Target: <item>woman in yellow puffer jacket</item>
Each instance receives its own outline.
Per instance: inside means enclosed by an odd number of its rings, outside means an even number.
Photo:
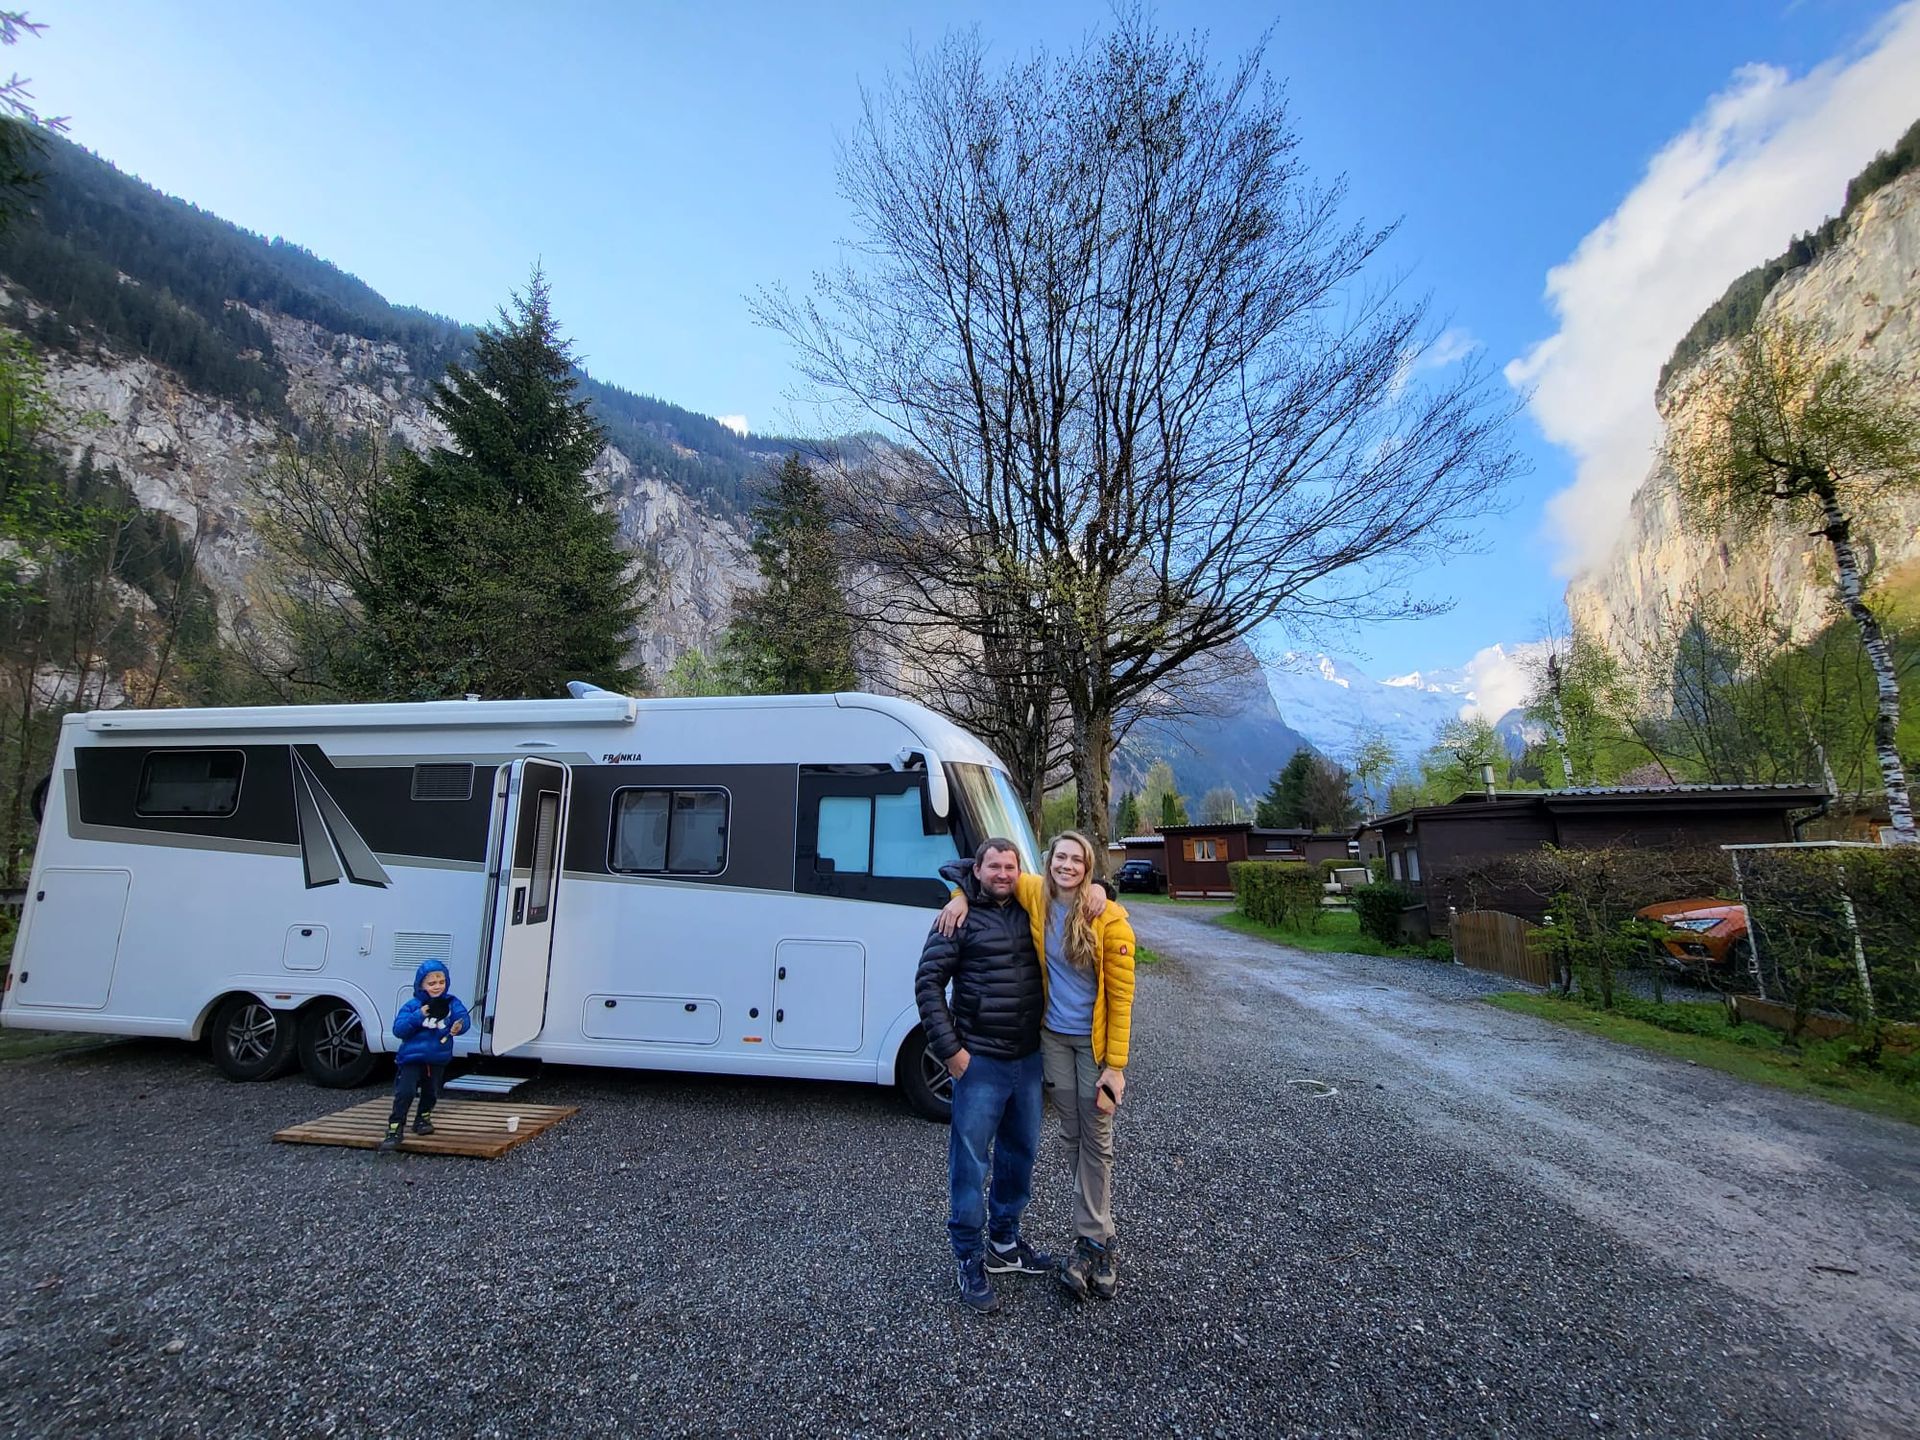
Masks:
[[[1059,1268],[1060,1283],[1077,1297],[1112,1297],[1118,1285],[1117,1252],[1111,1205],[1114,1113],[1124,1096],[1134,989],[1135,940],[1125,908],[1110,900],[1096,917],[1082,907],[1083,890],[1097,879],[1093,842],[1078,831],[1065,831],[1050,841],[1041,875],[1021,874],[1016,895],[1032,921],[1034,946],[1040,955],[1046,1007],[1041,1040],[1045,1090],[1059,1116],[1075,1185],[1076,1244]],[[965,900],[957,896],[946,914],[964,917]]]

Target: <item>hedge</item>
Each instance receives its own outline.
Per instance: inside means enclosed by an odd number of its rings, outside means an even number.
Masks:
[[[1814,1010],[1836,1011],[1866,1026],[1876,1021],[1920,1021],[1920,848],[1837,847],[1812,849],[1762,849],[1736,852],[1741,895],[1748,908],[1760,988],[1766,997],[1793,1006],[1797,1022]]]
[[[1358,888],[1352,892],[1351,898],[1361,932],[1383,944],[1396,945],[1401,943],[1401,916],[1406,908],[1416,903],[1416,895],[1397,883],[1377,881]]]
[[[1318,867],[1301,862],[1246,861],[1228,866],[1239,910],[1254,921],[1282,928],[1313,930],[1318,928],[1323,884]]]

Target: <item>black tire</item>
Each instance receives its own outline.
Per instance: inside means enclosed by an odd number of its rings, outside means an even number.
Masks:
[[[361,1085],[372,1075],[380,1057],[370,1046],[357,1012],[343,1000],[327,999],[313,1004],[302,1017],[298,1040],[299,1060],[309,1080],[324,1088],[351,1088]]]
[[[927,1049],[923,1030],[915,1029],[900,1050],[896,1065],[896,1083],[915,1112],[924,1118],[947,1124],[951,1119],[952,1079],[943,1063]]]
[[[296,1061],[296,1018],[289,1012],[272,1010],[254,995],[235,995],[218,1005],[206,1029],[212,1061],[228,1079],[238,1082],[267,1081],[285,1073]]]

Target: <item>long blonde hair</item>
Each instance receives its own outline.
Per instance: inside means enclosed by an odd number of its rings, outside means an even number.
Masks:
[[[1083,974],[1093,972],[1097,957],[1097,945],[1092,926],[1076,896],[1069,906],[1065,929],[1067,962]],[[1054,905],[1062,902],[1062,895],[1052,875],[1052,861],[1057,847],[1064,841],[1074,841],[1081,848],[1086,868],[1081,888],[1098,882],[1098,874],[1093,843],[1084,833],[1074,830],[1065,830],[1053,837],[1048,844],[1043,867],[1049,916]]]

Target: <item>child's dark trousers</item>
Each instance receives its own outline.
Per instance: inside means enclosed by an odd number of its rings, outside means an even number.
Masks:
[[[420,1098],[420,1115],[429,1115],[434,1108],[446,1068],[445,1064],[432,1064],[425,1062],[408,1062],[397,1066],[394,1103],[389,1122],[390,1126],[404,1126],[410,1105],[417,1091]]]

